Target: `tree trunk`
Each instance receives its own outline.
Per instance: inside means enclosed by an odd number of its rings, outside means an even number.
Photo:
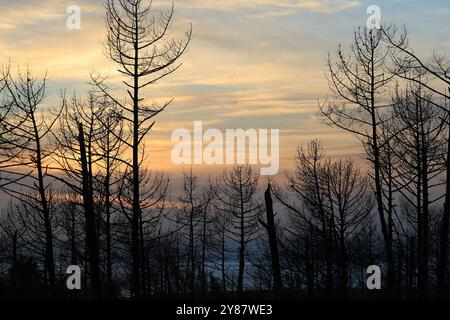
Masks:
[[[109,140],[109,132],[108,130],[107,140],[108,138],[107,144],[107,148],[108,152],[106,155],[106,173],[104,185],[105,189],[105,206],[106,224],[105,228],[106,238],[106,278],[109,289],[111,289],[112,285],[112,263],[111,230],[111,206],[110,199],[111,195],[110,184],[111,165],[110,160],[111,162],[109,151],[110,147]],[[109,130],[109,128],[106,129]]]
[[[265,193],[266,214],[267,222],[265,226],[268,234],[269,244],[271,254],[272,268],[274,283],[274,292],[276,296],[283,290],[283,285],[281,273],[280,262],[278,251],[278,246],[276,230],[274,218],[273,206],[273,202],[271,194],[271,188],[270,184],[269,184]]]
[[[206,235],[207,229],[207,208],[205,208],[203,216],[203,220],[202,241],[202,251],[201,272],[201,282],[202,294],[206,296],[206,284],[207,284],[205,271],[206,261],[206,241],[207,233]]]
[[[139,152],[139,41],[139,29],[136,27],[134,45],[134,73],[133,77],[134,82],[133,87],[133,138],[133,170],[132,177],[133,191],[132,214],[132,266],[132,290],[134,295],[138,297],[142,294],[141,289],[141,283],[140,270],[141,266],[139,236],[139,224],[141,212],[140,207],[140,197]],[[134,12],[135,26],[140,26],[139,25],[137,10],[135,7],[136,12]]]
[[[71,213],[71,234],[70,238],[71,246],[71,264],[73,265],[77,265],[76,243],[75,236],[76,221],[75,220],[75,208],[74,208]]]
[[[222,283],[223,293],[225,296],[227,292],[227,288],[226,281],[227,281],[226,276],[226,266],[225,243],[226,242],[225,235],[225,230],[222,230],[221,241],[221,267]]]
[[[440,235],[439,233],[440,241],[439,254],[437,272],[437,284],[438,294],[439,298],[444,298],[447,294],[446,285],[446,281],[448,258],[448,238],[450,218],[450,126],[448,132],[447,148],[446,171],[446,192],[443,215],[440,227]],[[450,87],[449,90],[450,93]]]
[[[195,290],[195,264],[194,243],[194,214],[195,208],[192,208],[191,215],[190,214],[189,241],[189,250],[191,267],[191,272],[188,276],[188,278],[190,282],[190,288],[191,294],[194,294]]]
[[[421,159],[421,170],[422,176],[419,178],[422,179],[422,202],[423,200],[422,208],[422,212],[421,216],[422,220],[421,225],[422,229],[421,233],[422,237],[422,242],[421,251],[422,261],[421,260],[422,269],[420,295],[421,298],[426,298],[428,289],[429,257],[429,201],[428,178],[428,171],[427,140],[424,129],[424,124],[421,120],[421,138],[422,142]],[[420,109],[421,117],[422,120],[422,109]],[[420,104],[420,98],[419,101]]]
[[[384,215],[383,200],[383,194],[381,177],[381,173],[380,150],[378,144],[377,120],[376,116],[375,93],[375,78],[374,53],[372,48],[370,71],[371,75],[371,95],[370,99],[371,107],[372,141],[373,160],[374,170],[375,193],[378,213],[380,220],[388,264],[388,284],[391,289],[395,284],[395,270],[392,243],[392,220],[390,216],[387,223]]]
[[[82,167],[83,183],[83,200],[86,228],[86,235],[88,250],[88,254],[91,277],[91,285],[93,292],[97,297],[101,297],[101,285],[99,261],[99,249],[96,225],[96,220],[94,208],[94,204],[92,180],[92,172],[89,171],[88,166],[88,160],[87,158],[85,141],[83,129],[83,125],[79,122],[79,134],[80,154]]]
[[[45,190],[42,163],[41,150],[40,137],[33,111],[31,112],[31,116],[34,129],[34,133],[36,144],[36,164],[38,172],[38,187],[44,220],[45,236],[46,237],[45,242],[45,268],[48,275],[48,279],[50,287],[54,287],[55,283],[55,271],[54,256],[53,237],[53,233],[47,199],[46,197]]]
[[[243,282],[245,266],[245,243],[244,222],[244,215],[242,212],[240,220],[240,236],[239,257],[239,267],[238,280],[237,291],[240,295],[243,291]]]
[[[12,239],[12,264],[11,277],[11,281],[14,289],[15,288],[17,287],[17,247],[18,233],[17,231],[13,234]]]

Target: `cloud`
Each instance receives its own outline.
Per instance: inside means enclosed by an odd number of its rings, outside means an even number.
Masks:
[[[350,40],[353,28],[358,24],[365,23],[366,13],[359,0],[175,0],[175,17],[173,30],[182,32],[192,21],[194,30],[194,36],[180,70],[151,88],[147,93],[148,100],[165,101],[175,97],[175,104],[162,113],[148,139],[148,146],[152,155],[152,167],[174,170],[170,164],[171,130],[178,128],[191,128],[193,121],[204,121],[205,127],[226,128],[282,128],[282,158],[290,163],[297,144],[306,142],[314,137],[324,139],[333,154],[347,154],[354,139],[326,126],[317,116],[317,99],[323,100],[328,93],[327,83],[323,76],[326,53],[336,47],[338,42]],[[120,87],[122,78],[116,71],[117,66],[104,56],[102,44],[105,36],[103,0],[79,0],[75,1],[47,0],[26,0],[0,1],[0,65],[12,58],[13,65],[20,64],[22,69],[27,65],[38,74],[48,71],[50,89],[48,103],[58,100],[59,90],[66,88],[68,93],[76,90],[82,96],[88,88],[89,73],[93,71],[111,75],[110,84]],[[424,41],[415,41],[423,47],[425,43],[434,49],[438,38],[436,32],[445,34],[446,18],[434,13],[427,19],[414,19],[410,22],[416,29],[414,35],[421,34]],[[71,4],[78,4],[82,11],[82,30],[66,30],[67,8]],[[380,3],[385,11],[397,13],[403,21],[404,13],[386,2]],[[156,10],[170,6],[170,0],[154,0]],[[128,96],[123,89],[116,95],[122,99]],[[421,15],[422,10],[410,9]],[[441,23],[433,24],[440,17]],[[294,17],[276,18],[290,15]]]
[[[242,15],[246,15],[254,17],[271,16],[275,16],[293,14],[297,11],[302,10],[306,10],[330,13],[345,10],[359,5],[361,0],[216,0],[207,2],[202,0],[187,0],[189,1],[178,2],[180,7],[221,11],[227,11]]]
[[[38,26],[47,25],[51,23],[57,23],[64,27],[68,15],[66,11],[70,5],[75,4],[81,8],[83,14],[103,13],[103,7],[86,0],[74,2],[55,0],[36,1],[26,0],[19,0],[14,2],[9,2],[6,4],[0,4],[0,11],[2,15],[0,23],[0,32],[2,31],[14,29],[24,29]]]

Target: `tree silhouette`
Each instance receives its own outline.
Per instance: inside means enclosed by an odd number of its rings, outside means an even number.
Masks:
[[[334,61],[329,54],[327,66],[327,76],[330,87],[335,95],[336,100],[320,106],[320,110],[331,125],[338,127],[357,136],[365,148],[373,170],[372,177],[379,218],[384,239],[388,265],[389,286],[395,286],[395,269],[393,251],[393,238],[392,217],[384,211],[383,183],[381,173],[381,157],[380,153],[383,146],[380,142],[381,126],[385,120],[383,115],[390,105],[388,87],[395,77],[395,73],[390,72],[389,65],[390,52],[383,40],[383,31],[375,29],[359,28],[355,32],[349,56],[339,45]]]
[[[278,246],[277,233],[274,216],[275,217],[273,206],[273,201],[271,192],[272,192],[270,183],[269,183],[264,195],[265,199],[266,211],[266,223],[261,218],[260,222],[264,227],[267,231],[270,249],[271,258],[272,266],[272,270],[274,285],[274,290],[275,294],[279,294],[283,288],[283,284],[280,265],[280,260],[278,250]]]
[[[395,66],[393,72],[397,77],[416,84],[427,90],[432,94],[440,98],[440,101],[427,100],[428,102],[443,110],[448,113],[450,112],[449,104],[450,98],[450,76],[448,72],[450,63],[446,57],[441,55],[435,54],[430,62],[422,59],[410,48],[408,40],[408,34],[406,28],[400,32],[395,25],[383,27],[382,31],[388,44],[392,47]],[[446,179],[446,188],[444,206],[444,211],[442,216],[440,230],[439,258],[437,275],[438,289],[439,295],[442,297],[446,294],[448,257],[448,238],[450,222],[450,161],[450,130],[447,131]]]
[[[241,295],[244,289],[244,277],[246,257],[246,248],[251,241],[255,239],[259,230],[258,219],[261,213],[261,206],[255,199],[255,195],[257,190],[258,178],[251,167],[245,166],[235,166],[232,170],[224,172],[218,181],[215,191],[215,196],[219,210],[225,213],[225,217],[231,221],[231,228],[228,230],[230,234],[230,238],[238,244],[238,250],[239,266],[237,286],[237,292]]]
[[[170,105],[171,101],[166,102],[161,106],[155,103],[147,103],[144,96],[144,89],[173,73],[181,66],[178,61],[187,49],[191,36],[191,29],[187,31],[184,40],[176,40],[168,38],[170,27],[173,17],[173,7],[156,18],[152,10],[151,2],[139,0],[107,0],[106,5],[106,25],[107,29],[106,44],[106,49],[108,57],[119,66],[118,71],[126,78],[123,82],[128,98],[124,103],[113,97],[105,83],[105,78],[93,75],[92,80],[99,90],[106,95],[120,107],[120,117],[129,127],[131,134],[131,142],[124,140],[125,145],[132,149],[132,162],[128,164],[132,178],[133,209],[131,221],[132,247],[133,293],[138,296],[142,294],[145,281],[141,276],[145,274],[140,252],[144,249],[141,246],[142,240],[139,233],[141,216],[140,200],[141,160],[140,153],[144,152],[143,142],[147,134],[152,128],[154,124],[153,119]]]
[[[29,69],[23,74],[19,72],[15,79],[8,71],[3,74],[6,105],[9,106],[8,117],[2,118],[2,126],[6,131],[6,135],[2,135],[2,144],[7,146],[6,153],[9,158],[7,168],[26,168],[26,172],[7,170],[8,177],[2,178],[8,182],[2,185],[2,190],[9,195],[34,207],[42,212],[43,223],[45,227],[45,263],[46,277],[50,286],[54,286],[55,282],[54,248],[52,227],[47,190],[49,186],[46,182],[47,175],[45,163],[52,152],[45,143],[46,138],[59,116],[60,110],[50,121],[46,121],[39,116],[45,96],[46,88],[46,78],[39,80],[33,77]],[[24,178],[31,179],[31,183],[24,182]],[[36,206],[36,195],[39,200],[39,206]]]

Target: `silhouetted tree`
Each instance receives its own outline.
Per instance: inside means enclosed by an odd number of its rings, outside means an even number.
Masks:
[[[209,236],[210,240],[208,244],[208,247],[212,257],[212,267],[220,272],[220,281],[222,293],[226,295],[228,288],[229,279],[228,272],[229,266],[228,268],[227,262],[229,259],[229,254],[231,250],[229,247],[228,238],[228,231],[232,221],[228,218],[226,213],[217,208],[217,203],[212,203],[215,209],[214,214],[214,219],[210,230],[209,231]]]
[[[386,110],[390,105],[388,87],[396,75],[389,68],[390,57],[388,48],[383,41],[383,32],[377,29],[358,28],[354,34],[354,38],[351,45],[350,54],[346,53],[340,45],[334,59],[329,55],[327,66],[327,76],[330,87],[337,100],[320,106],[320,110],[330,124],[353,134],[361,141],[368,155],[372,168],[371,176],[374,188],[379,219],[384,240],[387,259],[389,286],[395,286],[395,270],[393,250],[393,233],[389,226],[393,224],[391,217],[387,216],[384,209],[383,184],[381,169],[380,149],[383,147],[380,143],[381,128]]]
[[[189,287],[191,294],[195,294],[196,288],[196,276],[197,270],[200,272],[198,276],[204,291],[206,284],[205,266],[207,225],[208,221],[207,215],[209,206],[211,199],[211,193],[206,190],[202,190],[198,184],[198,177],[193,174],[192,170],[184,173],[183,184],[183,192],[178,198],[178,203],[180,203],[180,213],[177,222],[186,227],[187,231],[188,252],[186,266],[186,283]],[[200,244],[201,248],[197,248],[197,244]]]
[[[105,107],[92,91],[85,103],[74,95],[70,103],[66,101],[64,95],[62,98],[63,112],[59,120],[58,129],[53,132],[52,136],[55,149],[52,169],[57,171],[57,174],[52,174],[53,178],[64,184],[81,197],[80,204],[83,208],[85,221],[84,225],[86,233],[86,244],[87,248],[92,290],[95,295],[101,296],[100,247],[98,229],[99,214],[96,205],[94,183],[100,169],[97,164],[104,155],[96,155],[95,146],[104,138],[103,133],[104,129],[102,123],[98,120],[101,115],[108,117],[109,115],[104,111]]]
[[[418,262],[418,292],[421,297],[425,297],[428,289],[429,267],[429,254],[430,206],[443,198],[438,189],[442,184],[439,180],[445,169],[444,161],[445,153],[445,130],[447,126],[447,115],[430,103],[432,97],[422,90],[420,86],[414,86],[404,93],[397,92],[394,102],[393,115],[389,125],[392,136],[390,144],[394,146],[392,150],[392,157],[397,159],[392,171],[387,174],[393,178],[396,189],[409,204],[416,213],[414,221],[416,231]]]
[[[446,113],[450,114],[449,100],[450,102],[450,76],[448,71],[450,63],[446,57],[442,55],[435,54],[430,62],[419,57],[409,45],[408,34],[406,28],[401,32],[393,25],[382,28],[385,40],[390,45],[395,64],[393,72],[399,78],[415,83],[440,99],[427,101],[437,107],[443,109]],[[444,204],[444,210],[441,221],[440,233],[439,257],[437,271],[437,282],[438,292],[441,297],[448,293],[447,286],[447,270],[449,254],[448,251],[450,216],[450,130],[447,129],[447,135],[446,176],[446,193]]]
[[[8,253],[8,257],[10,268],[10,280],[13,288],[17,287],[17,279],[19,256],[19,251],[21,248],[21,240],[25,231],[25,226],[18,221],[14,211],[15,207],[13,203],[10,203],[6,209],[6,211],[0,218],[0,229],[5,237],[2,237],[2,241],[5,245],[1,252]]]
[[[139,179],[140,189],[139,200],[140,212],[141,212],[138,226],[139,236],[139,253],[142,264],[140,270],[140,278],[144,280],[141,284],[141,295],[149,295],[150,288],[148,284],[150,280],[149,248],[152,242],[163,236],[160,232],[162,220],[161,219],[166,213],[166,209],[168,198],[168,192],[170,181],[168,177],[163,173],[153,172],[149,170],[141,170]],[[133,201],[133,176],[130,171],[126,171],[123,178],[120,182],[117,192],[117,200],[121,213],[126,218],[121,224],[118,236],[119,240],[122,244],[132,242],[132,238],[129,240],[130,228],[132,225],[133,209],[132,205]],[[132,251],[126,250],[132,255]]]
[[[33,77],[28,69],[25,74],[18,73],[17,77],[13,77],[10,73],[4,73],[4,92],[6,105],[10,106],[7,117],[2,118],[2,127],[6,129],[7,133],[0,136],[2,145],[7,147],[7,152],[9,160],[7,164],[9,168],[21,168],[26,170],[7,171],[9,177],[2,177],[8,182],[2,185],[3,191],[14,198],[27,203],[42,212],[43,224],[45,228],[45,277],[52,288],[55,283],[55,271],[53,233],[49,207],[47,173],[45,164],[52,152],[46,144],[46,138],[59,116],[60,110],[47,121],[40,116],[40,112],[44,110],[42,105],[45,97],[46,89],[46,78],[39,80]],[[40,205],[36,205],[36,191]],[[30,179],[31,183],[23,180]]]
[[[107,0],[106,5],[106,24],[107,28],[106,49],[108,56],[120,66],[118,70],[125,78],[124,84],[129,100],[122,102],[114,98],[104,83],[104,78],[97,76],[92,77],[93,81],[101,92],[105,94],[120,107],[120,115],[125,123],[129,126],[132,139],[124,142],[132,151],[132,161],[127,163],[130,169],[133,199],[132,204],[133,209],[131,218],[132,254],[133,293],[137,296],[141,295],[146,281],[142,277],[145,273],[143,263],[141,259],[142,243],[139,221],[141,220],[140,196],[141,166],[140,152],[144,153],[143,140],[154,124],[153,119],[167,107],[172,101],[167,102],[160,106],[155,103],[145,103],[144,89],[176,71],[182,65],[177,62],[186,50],[191,37],[191,29],[187,32],[183,40],[168,39],[170,27],[173,16],[173,6],[158,19],[154,16],[151,6],[151,2],[140,0]]]
[[[274,284],[273,286],[275,294],[279,294],[283,288],[283,284],[281,272],[279,255],[278,250],[278,246],[277,233],[274,216],[273,203],[271,192],[271,186],[269,183],[265,192],[266,218],[266,223],[261,219],[260,221],[266,230],[268,235],[272,267],[272,273]]]
[[[302,242],[302,250],[305,250],[306,262],[305,271],[309,290],[312,290],[313,284],[314,263],[312,259],[315,238],[321,241],[317,244],[325,248],[314,255],[320,254],[325,264],[325,282],[324,286],[328,295],[330,295],[334,281],[333,270],[338,270],[339,287],[343,296],[346,296],[347,289],[351,282],[349,278],[349,264],[351,260],[351,243],[365,225],[372,210],[372,200],[370,195],[368,182],[351,160],[340,160],[333,162],[325,159],[324,151],[319,141],[314,140],[305,148],[299,148],[296,159],[296,169],[294,173],[288,176],[288,195],[282,195],[277,192],[277,199],[291,211],[292,228],[287,228],[289,233],[295,236],[297,240]]]
[[[215,196],[219,210],[227,214],[225,217],[231,221],[231,228],[228,230],[230,234],[230,238],[238,244],[239,271],[238,273],[237,290],[238,294],[242,294],[244,287],[244,278],[246,255],[246,248],[251,241],[255,239],[259,230],[258,225],[258,218],[261,213],[261,205],[257,202],[255,198],[257,190],[258,178],[251,167],[245,166],[235,166],[232,170],[224,172],[218,181],[215,191]]]

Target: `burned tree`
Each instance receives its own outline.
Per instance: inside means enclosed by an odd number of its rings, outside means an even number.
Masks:
[[[418,267],[418,290],[420,297],[425,297],[427,293],[429,284],[430,242],[430,213],[433,204],[443,198],[438,191],[442,183],[440,179],[445,169],[444,163],[445,153],[445,132],[448,120],[445,112],[433,105],[430,101],[434,101],[432,96],[423,91],[421,87],[413,84],[404,92],[397,92],[394,101],[393,116],[386,128],[391,133],[392,157],[396,159],[391,171],[387,175],[391,176],[394,181],[395,189],[416,213],[415,219],[409,219],[415,226],[417,243]]]
[[[96,163],[99,173],[95,176],[95,180],[99,195],[100,210],[103,214],[102,224],[104,224],[106,260],[106,281],[109,288],[111,289],[113,285],[113,228],[114,218],[119,212],[119,208],[113,204],[118,197],[117,192],[118,186],[122,178],[123,159],[122,154],[124,151],[125,130],[123,126],[123,121],[118,117],[116,107],[106,96],[101,97],[97,97],[97,101],[101,106],[101,110],[95,114],[96,120],[101,119],[101,126],[98,133],[98,138],[93,147],[93,155],[99,159]]]
[[[83,208],[85,223],[85,227],[92,292],[96,295],[101,296],[100,248],[98,230],[98,211],[96,205],[94,183],[99,171],[97,164],[103,156],[96,155],[94,147],[103,137],[102,133],[104,129],[101,123],[97,120],[102,113],[105,117],[104,105],[100,104],[95,95],[91,92],[86,102],[74,95],[69,103],[63,95],[62,100],[63,111],[59,121],[58,129],[53,131],[52,138],[55,151],[53,157],[54,164],[51,168],[58,174],[52,174],[53,178],[61,182],[80,197],[79,205]]]
[[[5,154],[9,160],[3,164],[2,172],[7,175],[3,177],[2,190],[7,194],[34,207],[42,213],[43,223],[45,230],[45,279],[52,288],[56,282],[54,256],[54,237],[50,211],[48,190],[49,186],[46,162],[53,151],[48,146],[47,139],[52,128],[59,116],[59,110],[47,121],[41,117],[40,112],[44,110],[43,105],[46,92],[46,78],[39,80],[33,77],[29,69],[25,74],[20,73],[14,78],[9,72],[4,74],[4,90],[6,104],[9,108],[7,114],[3,116],[1,125],[5,133],[0,136],[2,146],[6,146]],[[22,168],[22,170],[10,170],[15,168]]]
[[[339,288],[343,296],[346,296],[348,287],[351,286],[350,269],[350,263],[352,255],[352,249],[351,244],[356,235],[365,227],[373,207],[373,202],[368,182],[360,170],[354,164],[351,160],[339,160],[328,165],[327,172],[327,185],[328,199],[330,206],[329,210],[334,217],[335,233],[336,234],[337,262],[339,273]]]
[[[230,228],[231,222],[226,213],[222,211],[218,208],[216,203],[213,203],[214,211],[214,218],[212,222],[212,225],[208,233],[210,240],[208,244],[208,247],[212,257],[212,267],[220,273],[220,285],[223,296],[227,294],[229,279],[227,263],[231,250],[228,243],[228,231]]]
[[[450,64],[449,59],[442,55],[435,54],[430,61],[424,60],[417,55],[410,46],[406,28],[401,32],[394,26],[386,26],[382,30],[386,42],[390,47],[395,64],[393,72],[399,78],[416,84],[433,94],[436,100],[428,100],[427,102],[436,107],[442,109],[445,113],[450,114],[450,77],[449,72]],[[439,232],[440,241],[439,246],[439,254],[437,270],[437,284],[439,297],[443,297],[448,294],[447,283],[449,248],[450,208],[450,138],[449,121],[447,121],[447,146],[446,163],[445,192],[444,207]]]
[[[258,219],[261,213],[261,205],[257,202],[255,198],[258,182],[258,177],[254,172],[251,167],[245,166],[235,166],[232,170],[224,172],[218,181],[215,191],[215,196],[219,210],[225,213],[225,217],[231,221],[231,227],[229,231],[231,239],[238,244],[238,251],[239,265],[237,287],[238,294],[242,294],[244,287],[244,277],[246,258],[246,248],[255,238],[259,230]]]
[[[299,148],[297,153],[296,162],[296,169],[293,175],[288,175],[288,189],[295,194],[295,199],[301,201],[300,206],[304,206],[305,210],[278,197],[281,202],[290,209],[294,216],[293,220],[299,223],[309,225],[311,233],[317,233],[316,238],[320,240],[321,255],[325,266],[324,284],[327,294],[331,294],[333,283],[333,247],[335,244],[333,240],[333,229],[335,224],[334,217],[327,208],[327,171],[324,162],[324,151],[320,141],[314,140],[305,148]]]
[[[18,265],[20,257],[20,250],[22,246],[22,238],[26,230],[24,225],[20,223],[20,221],[17,217],[15,211],[17,207],[14,203],[10,203],[0,218],[0,230],[3,233],[2,242],[5,243],[5,247],[2,250],[6,256],[9,261],[10,268],[9,269],[10,277],[10,281],[13,288],[17,286],[17,282]]]
[[[186,50],[191,37],[191,30],[187,31],[183,40],[169,39],[170,26],[173,18],[173,7],[156,18],[151,6],[151,1],[135,0],[107,0],[106,5],[106,24],[107,28],[106,47],[107,54],[119,67],[118,71],[126,78],[123,82],[128,99],[122,102],[114,97],[104,82],[104,78],[97,76],[92,77],[93,81],[101,92],[105,94],[119,106],[121,117],[131,131],[131,141],[124,141],[125,145],[132,150],[132,161],[127,163],[132,179],[133,210],[131,220],[132,247],[131,251],[132,255],[133,293],[138,296],[142,294],[142,286],[145,281],[142,277],[144,268],[140,253],[142,240],[139,234],[141,215],[140,201],[141,159],[140,154],[144,153],[143,144],[145,137],[154,125],[153,119],[167,107],[172,101],[166,102],[162,105],[145,102],[144,90],[177,70],[181,65],[178,61]]]
[[[193,174],[192,170],[184,173],[183,184],[183,193],[177,198],[180,205],[177,221],[183,228],[187,230],[187,235],[185,235],[188,244],[186,268],[186,284],[189,288],[191,294],[195,294],[196,290],[196,281],[200,280],[203,292],[205,291],[206,283],[205,265],[206,254],[207,218],[208,207],[211,200],[211,193],[201,189],[198,183],[198,177]],[[195,273],[199,273],[197,277]]]
[[[139,237],[139,258],[142,263],[140,270],[140,277],[143,281],[141,284],[141,296],[146,296],[150,295],[151,286],[152,278],[151,280],[150,249],[154,242],[163,236],[161,233],[161,220],[166,215],[166,211],[170,181],[169,177],[163,173],[155,172],[142,168],[139,178],[140,187],[139,202],[141,213],[139,217],[138,231]],[[123,244],[128,244],[134,240],[129,237],[132,226],[133,210],[133,176],[128,170],[123,173],[123,179],[120,180],[117,191],[117,201],[121,214],[125,219],[120,225],[120,229],[118,232],[118,240]],[[127,248],[122,248],[123,251],[128,252],[132,255],[132,245]],[[133,260],[127,262],[133,263]],[[131,276],[133,279],[133,272]]]
[[[395,286],[395,267],[393,251],[393,233],[389,226],[393,223],[387,215],[384,208],[383,185],[381,170],[381,152],[380,133],[386,111],[390,104],[388,87],[396,75],[389,68],[389,51],[383,40],[383,34],[380,30],[374,29],[358,28],[355,32],[349,55],[339,46],[335,58],[329,55],[327,66],[327,76],[330,88],[333,92],[336,100],[319,106],[321,112],[330,124],[355,135],[359,139],[367,153],[372,168],[371,179],[373,183],[379,219],[384,242],[387,259],[389,286]]]
[[[275,294],[279,294],[283,288],[283,284],[280,265],[280,260],[279,256],[277,232],[275,222],[275,214],[273,209],[272,188],[269,182],[264,196],[265,200],[266,212],[266,219],[265,223],[261,218],[260,222],[266,230],[268,237],[271,258],[272,268],[272,273],[274,285],[273,285]]]
[[[337,271],[340,292],[344,298],[351,283],[350,274],[350,263],[352,255],[352,242],[359,234],[368,221],[373,205],[373,201],[369,191],[369,184],[360,171],[351,160],[339,160],[332,162],[326,159],[323,149],[319,141],[314,140],[305,148],[299,148],[296,160],[296,168],[294,173],[288,176],[288,194],[283,196],[279,192],[275,192],[277,199],[291,211],[291,227],[285,228],[288,233],[294,236],[295,242],[301,242],[300,254],[305,256],[305,274],[309,289],[313,286],[314,273],[320,273],[322,270],[314,270],[313,265],[323,265],[324,282],[323,286],[329,296],[334,282],[333,270]],[[314,255],[319,255],[316,262],[312,261]]]

